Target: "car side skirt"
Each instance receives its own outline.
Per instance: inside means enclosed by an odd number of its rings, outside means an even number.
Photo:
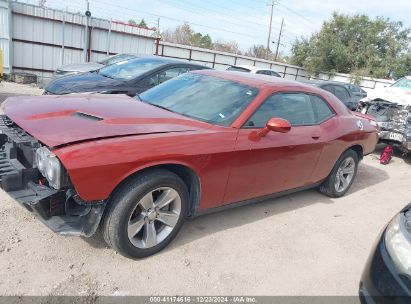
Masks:
[[[263,202],[269,199],[277,198],[298,192],[315,188],[321,185],[323,181],[321,181],[316,183],[301,187],[288,190],[267,195],[263,196],[242,201],[231,203],[221,206],[213,208],[202,210],[197,209],[195,213],[191,216],[192,218],[204,215],[222,211],[227,210],[238,207],[256,203]]]

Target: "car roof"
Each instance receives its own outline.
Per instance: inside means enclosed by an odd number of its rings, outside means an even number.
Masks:
[[[248,73],[233,71],[225,71],[209,69],[210,70],[202,70],[192,71],[189,73],[211,76],[251,86],[262,90],[267,89],[273,92],[283,91],[298,92],[316,94],[323,97],[325,96],[332,107],[339,114],[349,113],[349,111],[345,105],[335,96],[331,93],[324,90],[318,87],[301,82],[277,77],[273,77],[268,75]]]
[[[315,80],[303,80],[302,83],[306,83],[307,84],[316,86],[329,85],[334,85],[343,86],[350,85],[349,83],[334,81]]]
[[[248,73],[233,71],[204,70],[200,70],[198,71],[194,71],[191,73],[196,73],[208,75],[217,77],[232,81],[237,82],[259,88],[266,86],[275,87],[285,86],[289,86],[305,88],[312,88],[312,86],[300,82],[277,77],[273,77],[268,75]]]
[[[230,67],[234,67],[248,69],[253,72],[259,71],[261,70],[265,70],[272,71],[278,73],[274,70],[269,68],[260,68],[255,66],[247,65],[233,65]]]
[[[159,62],[164,64],[162,65],[181,64],[185,64],[189,65],[202,67],[208,69],[210,68],[203,65],[198,64],[194,63],[191,63],[190,61],[178,59],[167,57],[158,56],[152,55],[145,55],[130,59],[128,61],[140,60],[149,58]]]

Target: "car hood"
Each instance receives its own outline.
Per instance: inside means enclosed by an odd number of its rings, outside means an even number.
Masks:
[[[124,95],[107,95],[93,94],[91,95],[49,96],[24,96],[8,98],[2,105],[4,113],[21,128],[47,146],[53,147],[90,140],[121,136],[176,132],[197,131],[207,129],[212,126],[142,102]]]
[[[104,67],[104,65],[97,63],[82,63],[80,64],[72,64],[60,66],[61,67],[57,68],[58,71],[67,72],[88,72],[97,70],[103,67]]]
[[[45,89],[48,92],[52,94],[59,95],[74,93],[95,92],[103,92],[114,87],[117,87],[124,84],[124,80],[113,79],[111,78],[105,77],[95,72],[89,72],[91,73],[86,73],[68,76],[56,79],[49,84]]]
[[[411,90],[406,90],[393,87],[385,87],[387,88],[374,89],[376,90],[369,91],[368,95],[366,99],[369,100],[382,99],[390,102],[395,103],[402,105],[411,105]]]

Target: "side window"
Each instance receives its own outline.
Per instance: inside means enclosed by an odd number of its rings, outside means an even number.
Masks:
[[[342,102],[346,101],[350,99],[349,91],[348,93],[347,89],[341,86],[334,86],[335,94]]]
[[[190,71],[203,70],[207,68],[208,67],[203,66],[205,67],[199,66],[192,66],[188,68],[188,71]]]
[[[317,115],[316,119],[317,123],[320,123],[326,120],[331,117],[335,114],[326,101],[319,97],[314,95],[311,95],[311,100],[312,102]]]
[[[259,70],[255,73],[257,74],[270,75],[272,74],[268,71],[264,70]]]
[[[325,90],[335,95],[334,87],[330,85],[323,85],[325,86],[321,86],[320,88]]]
[[[293,126],[311,125],[316,123],[315,115],[312,103],[310,99],[310,95],[302,93],[278,93],[280,94],[275,94],[269,97],[249,119],[244,126],[249,127],[253,127],[260,128],[264,127],[267,122],[270,118],[282,118],[288,120]]]
[[[357,93],[361,92],[361,88],[359,86],[355,85],[350,85],[350,88],[352,92],[356,92]]]
[[[179,67],[177,68],[173,68],[165,70],[162,71],[150,77],[149,82],[150,87],[153,87],[173,78],[185,73],[189,71],[189,68],[183,67],[185,68]]]

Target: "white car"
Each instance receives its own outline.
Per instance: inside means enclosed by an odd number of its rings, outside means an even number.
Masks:
[[[235,71],[251,73],[256,74],[260,74],[278,77],[282,77],[280,74],[273,70],[269,69],[257,68],[259,67],[244,65],[233,65],[228,68],[227,71]]]
[[[405,153],[411,153],[411,76],[407,76],[400,79],[389,87],[377,89],[369,92],[367,97],[361,100],[358,110],[365,114],[368,114],[374,116],[381,130],[380,135],[380,141],[397,146]]]
[[[98,70],[103,67],[117,63],[123,61],[135,58],[138,56],[131,54],[118,54],[116,55],[110,56],[96,62],[90,62],[64,65],[57,68],[56,72],[54,74],[54,78],[58,78],[63,76],[74,75],[82,73],[90,72]]]

